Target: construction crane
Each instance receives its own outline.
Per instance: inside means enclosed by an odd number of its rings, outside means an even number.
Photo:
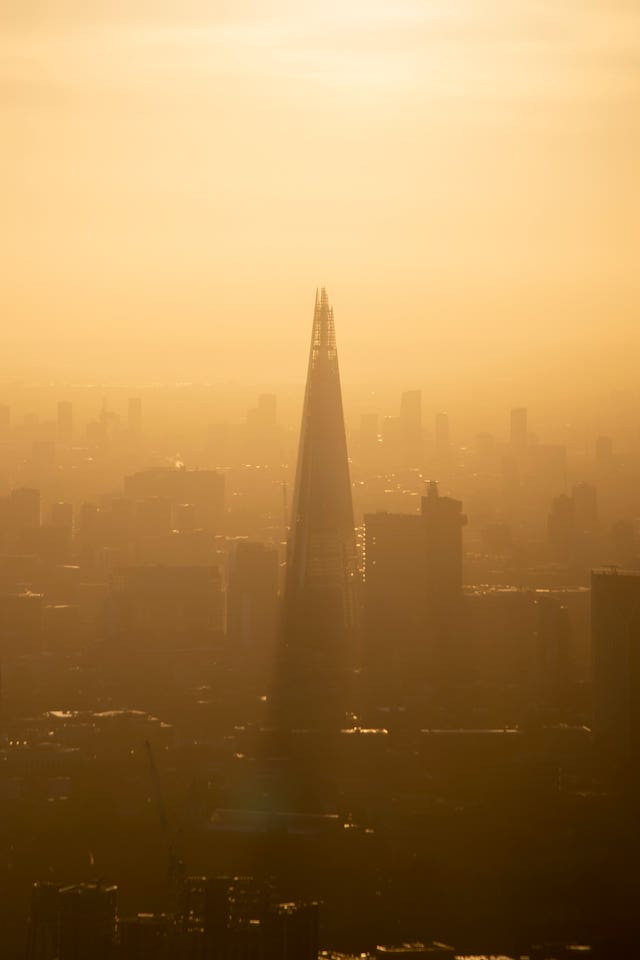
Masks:
[[[167,845],[168,860],[167,877],[169,892],[169,902],[170,912],[176,912],[179,888],[184,875],[184,864],[177,854],[174,841],[171,834],[158,772],[150,740],[145,740],[145,744],[153,793],[162,833]]]
[[[287,488],[286,480],[282,480],[282,498],[283,520],[284,539],[286,540],[288,534],[289,522],[288,511]]]

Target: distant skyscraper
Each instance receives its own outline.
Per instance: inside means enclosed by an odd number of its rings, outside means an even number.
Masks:
[[[71,401],[59,401],[57,407],[57,427],[58,439],[64,442],[71,441],[73,434],[73,409]]]
[[[336,692],[353,662],[356,621],[356,570],[353,510],[333,311],[324,288],[316,297],[306,389],[302,419],[288,554],[283,615],[282,684],[279,691],[289,705],[303,707],[301,721],[318,710],[323,713],[321,702],[332,712],[339,706],[340,697]]]

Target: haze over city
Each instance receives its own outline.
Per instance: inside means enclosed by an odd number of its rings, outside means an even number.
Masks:
[[[639,328],[640,8],[627,0],[368,0],[56,0],[6,0],[0,6],[0,240],[3,349],[0,364],[0,956],[5,960],[629,960],[637,956],[640,836],[640,463]]]
[[[308,335],[299,310],[319,283],[328,283],[342,316],[341,345],[347,384],[412,379],[426,389],[500,394],[504,402],[520,382],[532,393],[540,383],[539,369],[562,394],[636,384],[632,359],[638,347],[636,256],[640,215],[636,173],[640,143],[638,53],[640,13],[629,1],[453,0],[415,3],[351,2],[113,2],[65,0],[50,8],[34,0],[6,0],[0,13],[3,251],[2,314],[6,317],[5,354],[16,376],[147,379],[263,379],[299,383],[298,358]]]

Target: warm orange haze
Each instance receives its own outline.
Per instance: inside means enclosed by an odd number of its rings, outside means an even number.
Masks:
[[[0,364],[0,958],[15,960],[603,960],[637,958],[640,839],[640,326],[640,6],[631,0],[290,0],[6,0],[0,4],[0,310],[3,337]]]
[[[386,0],[263,0],[256,2],[61,0],[4,0],[0,12],[0,67],[2,151],[2,309],[7,376],[118,379],[193,379],[300,382],[299,360],[307,335],[299,310],[319,282],[327,281],[342,318],[342,351],[347,385],[389,378],[396,389],[409,380],[438,393],[447,405],[454,390],[491,392],[508,403],[521,386],[528,398],[539,389],[540,372],[564,393],[634,385],[638,302],[640,11],[630,0],[422,0],[413,4]]]

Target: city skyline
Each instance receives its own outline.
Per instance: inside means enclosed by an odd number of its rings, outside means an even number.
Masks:
[[[0,364],[0,960],[630,960],[638,955],[640,879],[640,347],[640,3],[632,0],[29,0],[0,0],[0,313],[4,340]]]

